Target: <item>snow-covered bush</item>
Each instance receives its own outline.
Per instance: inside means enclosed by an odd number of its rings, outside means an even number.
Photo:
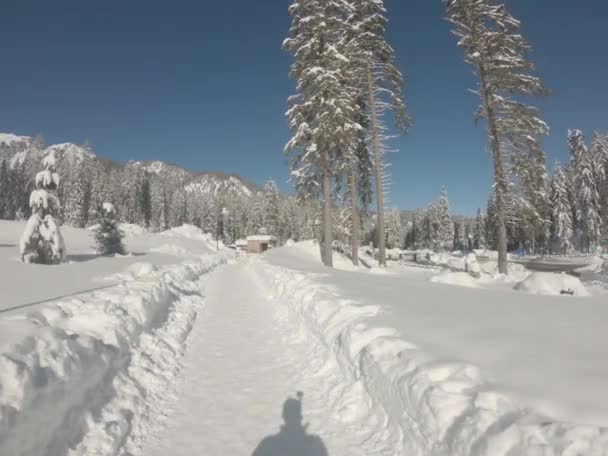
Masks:
[[[118,227],[118,223],[116,219],[116,211],[114,205],[106,202],[102,204],[101,216],[99,223],[95,230],[95,238],[97,245],[97,253],[102,255],[125,254],[125,249],[122,241],[124,234]]]
[[[58,264],[62,262],[66,253],[64,241],[58,223],[54,218],[60,209],[61,205],[55,193],[59,184],[60,180],[56,170],[56,157],[52,150],[43,160],[44,170],[37,174],[35,180],[36,189],[31,192],[29,204],[32,210],[32,215],[28,221],[20,242],[20,248],[21,258],[24,263],[53,264]]]

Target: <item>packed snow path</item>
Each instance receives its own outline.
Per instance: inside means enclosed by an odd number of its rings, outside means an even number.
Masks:
[[[208,277],[204,291],[207,297],[205,307],[199,314],[189,339],[182,372],[177,387],[177,400],[169,410],[165,430],[150,438],[143,452],[147,456],[239,455],[271,456],[287,454],[291,456],[396,455],[398,439],[383,434],[384,423],[372,413],[360,413],[358,405],[365,405],[366,397],[363,391],[353,391],[348,394],[351,405],[344,407],[344,391],[340,391],[340,373],[336,365],[324,359],[331,350],[305,337],[288,319],[288,309],[269,296],[250,259],[242,263],[229,265],[217,270]],[[297,398],[298,392],[303,392],[301,403]]]

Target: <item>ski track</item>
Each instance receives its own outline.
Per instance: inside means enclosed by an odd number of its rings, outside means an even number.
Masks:
[[[241,263],[226,266],[212,273],[203,292],[207,297],[204,309],[200,313],[190,335],[176,394],[179,399],[169,409],[166,429],[149,438],[142,453],[147,456],[233,455],[251,455],[264,438],[278,433],[283,422],[282,411],[283,403],[299,391],[303,393],[302,405],[306,434],[320,437],[329,455],[393,455],[398,453],[398,439],[390,439],[385,433],[385,417],[373,409],[362,384],[345,382],[331,349],[310,334],[298,319],[289,318],[290,307],[271,296],[267,282],[257,269],[255,261],[247,260]],[[285,439],[291,455],[322,456],[323,451],[304,448],[303,440],[293,436]],[[271,444],[272,451],[259,450],[259,456],[269,456],[280,451]]]

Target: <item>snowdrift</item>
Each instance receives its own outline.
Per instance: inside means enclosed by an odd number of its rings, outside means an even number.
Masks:
[[[516,290],[538,295],[558,296],[563,295],[571,295],[575,296],[586,297],[591,295],[586,289],[580,280],[576,277],[564,273],[560,274],[540,272],[534,272],[525,280],[517,284],[514,288]]]
[[[18,318],[12,323],[27,328],[28,335],[15,344],[1,347],[0,362],[0,454],[16,456],[79,455],[96,455],[131,454],[140,446],[142,437],[156,425],[156,417],[161,416],[163,400],[171,391],[173,380],[177,374],[184,341],[196,316],[196,309],[203,301],[198,280],[225,260],[218,256],[209,255],[197,261],[159,269],[144,263],[131,266],[120,285],[58,302]]]
[[[344,384],[333,388],[336,397],[328,398],[333,404],[341,404],[346,416],[368,416],[371,423],[382,423],[377,430],[396,439],[394,447],[400,449],[399,454],[424,455],[483,455],[487,456],[608,454],[608,429],[557,422],[534,412],[510,395],[498,389],[476,366],[461,362],[443,362],[400,338],[393,329],[373,327],[369,319],[380,312],[377,306],[363,306],[339,297],[339,292],[328,285],[321,285],[308,274],[264,263],[265,281],[278,305],[286,306],[288,314],[300,324],[302,336],[319,340],[332,352],[330,361],[342,369]],[[354,391],[361,391],[366,399],[352,403],[349,399]]]

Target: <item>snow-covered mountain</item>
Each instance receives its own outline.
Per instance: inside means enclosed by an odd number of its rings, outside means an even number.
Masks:
[[[43,157],[51,151],[55,152],[64,178],[70,177],[65,174],[85,163],[92,167],[107,168],[109,163],[116,168],[135,167],[149,173],[153,179],[159,179],[170,182],[175,186],[185,188],[187,193],[216,196],[223,195],[250,196],[259,191],[259,187],[238,175],[219,172],[197,172],[186,169],[177,165],[161,161],[144,161],[130,162],[125,165],[119,164],[95,155],[89,147],[70,143],[65,143],[53,145],[44,148],[39,139],[28,136],[21,136],[10,133],[0,133],[0,161],[5,160],[13,168],[26,162],[31,163],[35,169],[37,164]]]
[[[237,196],[241,195],[248,196],[252,196],[254,192],[260,190],[252,184],[249,183],[239,176],[233,175],[225,175],[221,173],[203,173],[193,179],[190,183],[186,185],[186,192],[191,193],[198,193],[207,194],[215,196],[224,195],[230,195]]]

